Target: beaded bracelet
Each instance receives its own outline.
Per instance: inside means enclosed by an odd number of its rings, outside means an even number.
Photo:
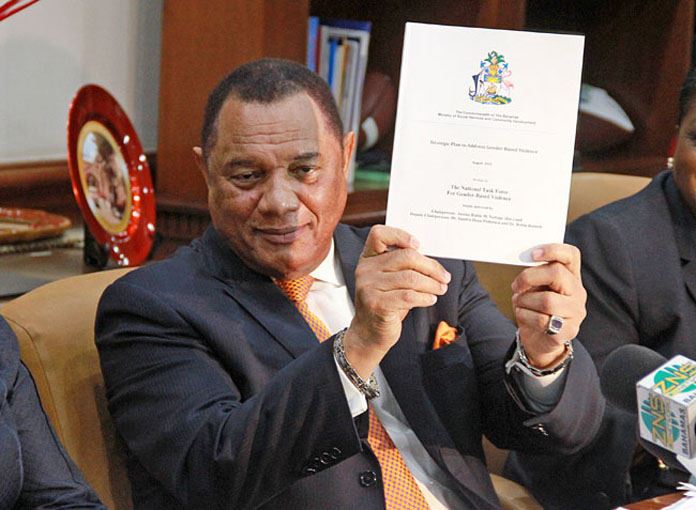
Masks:
[[[345,328],[336,334],[333,344],[333,349],[334,357],[339,366],[354,386],[364,395],[366,399],[370,400],[380,396],[380,392],[377,385],[374,375],[371,375],[368,381],[363,380],[350,364],[346,358],[343,345],[343,341],[347,328]]]

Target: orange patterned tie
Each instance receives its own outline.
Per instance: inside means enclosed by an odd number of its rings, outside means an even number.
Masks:
[[[427,510],[429,506],[398,450],[382,425],[372,407],[369,406],[369,428],[367,441],[378,460],[382,472],[386,510]],[[314,280],[312,276],[306,276],[293,280],[275,282],[298,309],[321,343],[332,335],[325,324],[312,313],[305,301]]]
[[[322,342],[329,338],[331,334],[327,326],[310,311],[306,302],[306,298],[315,279],[311,276],[307,275],[294,280],[285,280],[287,281],[276,280],[275,282],[298,309],[301,314],[315,334],[319,341]]]

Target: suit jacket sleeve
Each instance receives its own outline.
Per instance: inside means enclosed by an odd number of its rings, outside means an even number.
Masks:
[[[200,331],[164,300],[143,287],[120,281],[107,289],[100,303],[96,328],[96,337],[112,416],[131,453],[182,507],[194,500],[199,508],[209,504],[216,507],[224,500],[226,507],[240,509],[259,506],[297,481],[359,452],[361,447],[333,359],[330,340],[306,352],[263,381],[263,366],[258,365],[258,376],[252,366],[243,366],[243,354],[226,361],[234,368],[222,368],[217,354],[202,340]],[[229,330],[230,351],[234,353],[236,341],[243,352],[241,331]]]
[[[40,405],[34,383],[25,366],[20,363],[17,380],[9,403],[21,447],[21,463],[23,470],[22,492],[17,503],[19,508],[86,509],[104,509],[98,498],[84,479],[82,475],[63,448]]]
[[[590,443],[599,427],[604,406],[593,362],[581,344],[575,342],[575,356],[569,367],[563,391],[557,405],[547,412],[539,414],[530,412],[516,390],[514,383],[504,374],[504,363],[511,355],[515,329],[500,313],[476,279],[473,266],[467,264],[468,270],[460,295],[460,323],[467,338],[477,370],[478,390],[481,394],[483,429],[484,434],[498,447],[538,453],[555,452],[569,455]]]
[[[5,320],[0,317],[0,508],[100,509],[104,508],[62,446],[42,409],[34,382],[28,370],[20,360],[16,337]]]

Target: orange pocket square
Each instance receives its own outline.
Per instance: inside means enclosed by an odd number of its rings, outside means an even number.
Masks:
[[[440,321],[440,323],[438,324],[433,343],[433,350],[435,350],[445,346],[453,342],[457,337],[457,329],[453,327],[448,325],[445,321]]]

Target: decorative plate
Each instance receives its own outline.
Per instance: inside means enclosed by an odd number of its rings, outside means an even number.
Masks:
[[[0,207],[0,243],[12,243],[30,241],[57,236],[61,234],[71,226],[71,221],[66,217],[46,212],[41,210],[7,207]]]
[[[91,83],[78,91],[70,106],[67,131],[68,159],[73,191],[85,221],[92,235],[98,243],[108,249],[110,258],[121,266],[136,266],[146,260],[152,248],[155,232],[155,206],[154,193],[148,162],[138,138],[125,112],[111,95],[104,89]]]

